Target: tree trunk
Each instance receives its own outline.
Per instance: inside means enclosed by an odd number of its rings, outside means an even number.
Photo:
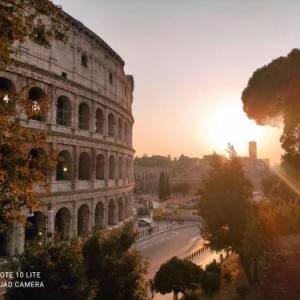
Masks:
[[[178,300],[178,292],[174,292],[173,295],[173,300]]]

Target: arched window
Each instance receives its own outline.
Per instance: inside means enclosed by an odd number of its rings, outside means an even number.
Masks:
[[[77,224],[77,230],[78,236],[84,236],[88,234],[89,232],[89,209],[88,205],[84,204],[79,207],[77,219],[78,217]]]
[[[99,180],[104,180],[105,161],[104,156],[101,154],[99,154],[96,158],[96,179]]]
[[[70,238],[71,220],[71,215],[69,209],[66,208],[66,207],[62,207],[64,208],[59,209],[55,217],[55,231],[59,234],[62,239],[66,239],[65,240]]]
[[[1,102],[2,100],[6,103],[10,103],[9,102],[14,96],[15,92],[15,88],[13,84],[9,79],[2,77],[0,77],[0,98]]]
[[[28,160],[29,158],[29,166],[31,169],[35,169],[39,171],[45,176],[47,175],[47,164],[46,153],[44,149],[42,148],[35,148],[30,150]]]
[[[67,126],[71,126],[71,122],[72,110],[70,100],[65,96],[61,96],[57,99],[57,103],[56,122],[58,125]]]
[[[110,156],[109,159],[109,179],[115,179],[115,158],[114,156]]]
[[[95,210],[95,226],[97,229],[101,229],[104,228],[104,206],[102,202],[101,201],[97,203]]]
[[[58,160],[56,170],[56,179],[57,181],[70,180],[72,179],[72,158],[69,152],[65,150],[62,150],[58,155]]]
[[[123,175],[123,162],[122,157],[119,157],[118,168],[119,173],[118,171],[119,174],[118,175],[119,179],[122,179]]]
[[[122,133],[123,129],[123,124],[121,119],[119,117],[118,122],[118,136],[119,140],[122,140],[122,136],[123,132]]]
[[[98,133],[103,134],[104,128],[104,116],[103,112],[99,107],[96,111],[96,118],[95,131]]]
[[[40,212],[34,212],[31,216],[27,218],[27,221],[25,229],[25,245],[29,242],[35,240],[40,234],[43,238],[44,233],[45,235],[45,229],[44,231],[45,225],[45,216]]]
[[[125,122],[124,127],[124,138],[126,145],[128,142],[128,126],[127,122]]]
[[[125,204],[123,198],[119,198],[118,203],[118,219],[119,221],[123,221],[125,218]]]
[[[115,223],[115,204],[113,199],[110,199],[108,207],[108,225],[114,225]]]
[[[90,167],[91,169],[90,157],[88,153],[84,152],[80,154],[79,159],[79,172],[78,176],[79,180],[89,180],[90,178]]]
[[[115,135],[115,118],[113,114],[111,112],[108,117],[108,136],[110,137],[114,137]]]
[[[79,128],[83,130],[89,130],[90,128],[90,110],[88,104],[84,103],[81,103],[79,106],[79,114],[78,116]]]
[[[30,107],[27,111],[29,116],[29,119],[40,121],[44,121],[46,120],[45,109],[43,109],[42,104],[45,99],[46,96],[44,92],[41,88],[37,87],[33,87],[29,90],[28,95],[28,99],[31,103]]]

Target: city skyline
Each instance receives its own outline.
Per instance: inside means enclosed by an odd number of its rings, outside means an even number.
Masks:
[[[289,5],[281,6],[279,1],[253,1],[249,3],[239,3],[233,0],[222,3],[218,1],[190,1],[183,3],[179,1],[131,1],[125,3],[121,1],[90,1],[88,6],[81,1],[55,0],[56,4],[62,5],[64,10],[77,18],[105,40],[119,53],[126,62],[125,71],[134,75],[135,87],[133,109],[135,117],[134,136],[134,147],[138,156],[155,154],[177,156],[182,154],[199,157],[216,151],[223,154],[228,142],[232,143],[241,156],[247,155],[248,141],[255,140],[258,144],[258,157],[271,159],[271,164],[279,163],[281,150],[279,140],[281,128],[257,127],[253,121],[248,120],[242,109],[241,94],[253,72],[260,67],[281,55],[285,55],[293,48],[297,47],[300,31],[297,26],[297,9],[300,5],[294,1],[289,1]],[[272,10],[268,9],[272,3]]]

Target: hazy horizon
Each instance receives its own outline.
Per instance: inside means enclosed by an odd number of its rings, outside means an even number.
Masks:
[[[151,154],[178,156],[182,154],[198,157],[214,152],[224,152],[227,142],[231,142],[240,155],[248,155],[248,140],[256,140],[258,144],[258,157],[271,159],[272,164],[279,162],[281,150],[279,141],[280,129],[268,127],[259,128],[249,121],[242,110],[241,94],[253,72],[260,67],[298,47],[300,36],[298,16],[300,5],[297,1],[286,1],[283,7],[279,1],[259,1],[243,2],[231,0],[225,1],[167,0],[163,1],[123,0],[107,1],[55,0],[56,4],[62,5],[64,10],[79,20],[105,40],[125,61],[125,72],[134,75],[135,83],[133,110],[135,121],[133,133],[133,139],[136,155],[141,156],[145,153]]]

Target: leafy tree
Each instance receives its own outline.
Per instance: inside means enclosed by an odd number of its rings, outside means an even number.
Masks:
[[[218,290],[220,288],[221,282],[221,269],[220,264],[218,264],[214,259],[214,261],[207,265],[203,274],[202,280],[201,284],[202,288],[206,294],[211,294]]]
[[[44,287],[29,288],[23,287],[16,287],[13,283],[13,287],[9,288],[5,299],[12,300],[26,300],[30,299],[49,300],[57,299],[58,300],[79,300],[84,299],[85,287],[84,274],[82,268],[82,259],[79,245],[76,240],[69,242],[65,242],[56,238],[44,245],[35,244],[31,244],[20,258],[19,272],[40,272],[41,276],[41,279],[19,278],[14,278],[14,281],[23,282],[37,281],[43,283]]]
[[[172,193],[179,194],[177,193],[184,195],[188,194],[188,193],[190,189],[190,184],[185,182],[181,183],[173,186],[172,190],[174,192]]]
[[[192,290],[200,287],[202,276],[203,270],[195,264],[191,262],[185,261],[174,257],[163,264],[155,275],[153,282],[155,291],[160,293],[165,294],[173,292],[177,300],[179,292],[185,294],[185,290]]]
[[[3,230],[7,223],[15,220],[25,222],[24,209],[34,210],[41,204],[34,188],[36,184],[43,188],[45,193],[47,171],[54,167],[55,161],[55,155],[48,149],[47,136],[42,132],[38,132],[21,126],[17,116],[20,111],[24,111],[30,117],[44,114],[47,106],[47,96],[42,97],[38,104],[28,101],[28,92],[32,82],[16,93],[7,81],[0,89],[0,230]],[[51,38],[65,41],[67,29],[59,19],[61,11],[51,1],[45,0],[0,0],[0,67],[7,70],[15,63],[13,45],[28,39],[32,40],[44,46],[48,46]]]
[[[205,221],[204,234],[209,241],[212,248],[218,250],[230,247],[236,250],[240,248],[244,230],[248,204],[248,200],[251,196],[251,184],[245,177],[239,159],[232,146],[229,145],[228,151],[229,153],[229,159],[225,160],[221,157],[215,154],[212,159],[210,169],[199,190],[200,197],[199,212]]]
[[[159,181],[158,194],[160,200],[161,200],[165,199],[166,195],[166,190],[165,177],[165,173],[163,172],[161,172],[159,177]]]
[[[285,57],[280,57],[274,60],[270,63],[258,69],[254,72],[242,94],[242,99],[244,106],[244,110],[247,114],[249,118],[253,119],[259,124],[274,124],[278,119],[282,119],[284,124],[283,133],[281,137],[281,144],[284,151],[283,157],[283,161],[297,170],[300,171],[300,100],[300,79],[299,75],[300,67],[300,49],[294,49]]]
[[[166,174],[165,181],[165,189],[166,197],[169,197],[171,195],[171,191],[169,178],[168,174]]]
[[[123,228],[114,230],[109,234],[95,232],[85,243],[83,247],[83,256],[84,266],[88,280],[89,290],[93,290],[95,294],[93,299],[98,300],[105,300],[109,299],[120,300],[125,300],[129,299],[136,300],[142,300],[147,299],[147,291],[144,276],[147,271],[147,265],[138,251],[131,248],[136,238],[136,235],[133,230],[132,224],[126,224]]]

